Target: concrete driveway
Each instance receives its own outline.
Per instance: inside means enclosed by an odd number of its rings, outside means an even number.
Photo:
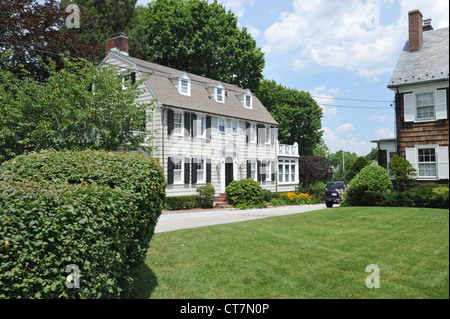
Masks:
[[[161,215],[155,230],[155,233],[165,232],[182,229],[192,228],[243,221],[270,217],[295,214],[313,211],[317,210],[326,209],[325,204],[316,204],[312,205],[286,206],[271,207],[260,209],[251,209],[243,210],[229,209],[192,212],[167,213]]]

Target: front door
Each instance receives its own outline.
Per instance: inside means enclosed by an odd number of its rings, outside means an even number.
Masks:
[[[233,162],[232,160],[228,160],[228,157],[225,164],[225,187],[229,185],[233,180]]]

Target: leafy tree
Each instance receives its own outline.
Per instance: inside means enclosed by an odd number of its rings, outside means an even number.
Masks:
[[[139,105],[134,101],[142,92],[138,89],[139,81],[134,84],[125,81],[126,90],[122,89],[122,78],[114,68],[97,68],[91,63],[82,59],[73,61],[67,58],[62,58],[64,66],[61,70],[57,70],[55,63],[50,61],[45,69],[50,75],[45,83],[38,82],[23,68],[19,78],[9,71],[0,72],[0,83],[4,84],[0,91],[0,163],[27,151],[51,148],[57,150],[72,149],[79,150],[91,148],[115,151],[121,149],[136,150],[144,140],[150,138],[150,132],[143,130],[146,118],[145,109],[151,106],[146,104]],[[4,57],[0,64],[6,64]]]
[[[78,5],[83,16],[80,22],[80,28],[74,31],[81,37],[86,44],[95,47],[95,59],[99,61],[104,58],[105,52],[105,42],[111,35],[119,32],[123,32],[131,28],[134,20],[137,0],[63,0],[61,4],[65,7],[68,3],[73,3]]]
[[[388,162],[388,169],[390,174],[395,176],[395,185],[398,191],[402,192],[414,186],[415,186],[417,178],[417,172],[415,168],[413,168],[412,164],[404,158],[396,155]]]
[[[333,174],[331,162],[327,158],[318,156],[300,156],[299,161],[299,178],[301,186],[306,188],[311,186],[319,182],[327,182],[331,180]]]
[[[335,153],[331,153],[328,158],[332,164],[333,166],[334,171],[333,178],[334,181],[344,181],[345,179],[345,175],[349,167],[351,167],[351,166],[358,156],[357,154],[353,152],[353,153],[346,151],[341,150]]]
[[[370,164],[366,158],[367,157],[357,157],[346,173],[345,176],[345,181],[348,182],[352,180],[363,168]]]
[[[278,136],[280,143],[291,144],[298,143],[300,155],[312,155],[317,145],[321,142],[322,132],[321,120],[323,113],[320,107],[309,93],[292,89],[286,88],[272,80],[263,80],[260,85],[257,95],[259,99],[279,124]]]
[[[313,151],[312,155],[317,156],[328,157],[331,153],[330,149],[328,147],[323,139],[324,138],[321,138],[319,143],[317,144],[316,145]]]
[[[372,148],[370,152],[365,156],[369,163],[377,162],[378,160],[378,149],[376,148]]]
[[[29,72],[31,76],[37,80],[42,81],[49,76],[48,70],[45,65],[46,58],[51,57],[58,67],[62,67],[63,63],[59,55],[60,52],[64,52],[74,56],[90,59],[94,56],[95,51],[93,47],[84,44],[79,36],[65,27],[65,18],[70,14],[60,9],[60,5],[58,1],[54,0],[36,1],[38,0],[2,0],[0,3],[0,24],[1,28],[0,37],[0,54],[9,51],[9,55],[7,58],[7,64],[2,65],[2,70],[7,69],[17,76],[22,74],[22,66]]]
[[[245,28],[240,29],[237,25],[237,17],[230,11],[226,11],[225,7],[215,0],[210,3],[205,0],[156,0],[146,7],[137,9],[137,16],[129,33],[130,37],[130,51],[133,56],[149,61],[240,86],[245,88],[256,89],[262,76],[262,71],[264,67],[264,55],[256,45],[256,41],[250,35]]]

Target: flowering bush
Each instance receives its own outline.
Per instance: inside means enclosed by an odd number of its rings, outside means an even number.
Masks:
[[[313,196],[308,193],[307,193],[285,192],[287,193],[280,193],[278,194],[278,198],[274,198],[270,203],[274,206],[293,205],[312,204],[314,201],[314,196]]]

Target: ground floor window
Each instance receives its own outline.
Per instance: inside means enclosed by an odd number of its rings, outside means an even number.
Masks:
[[[278,164],[278,182],[281,183],[297,183],[297,167],[298,161],[295,159],[279,159]]]
[[[422,149],[418,149],[418,156],[419,176],[422,177],[436,177],[437,175],[436,162],[436,155],[435,150],[434,148],[430,148],[424,149],[426,148]]]

